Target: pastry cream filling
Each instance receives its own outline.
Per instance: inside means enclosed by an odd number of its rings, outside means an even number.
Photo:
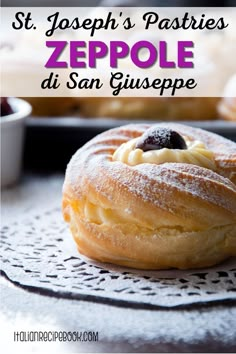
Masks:
[[[80,205],[79,209],[82,213],[84,219],[91,223],[99,225],[119,225],[119,229],[120,228],[124,227],[135,232],[138,231],[134,228],[138,228],[140,236],[142,235],[146,237],[150,236],[154,238],[161,237],[172,236],[176,236],[176,233],[181,234],[188,235],[193,234],[196,232],[201,232],[205,233],[206,229],[196,228],[190,228],[184,227],[180,225],[174,225],[164,224],[160,225],[156,224],[151,227],[147,225],[140,220],[140,223],[137,223],[137,220],[133,220],[130,217],[130,212],[127,208],[123,213],[110,209],[105,209],[100,206],[96,205],[92,203],[87,200],[84,206]],[[235,233],[235,224],[227,224],[223,225],[214,225],[207,229],[213,231],[216,238],[218,234],[218,231],[221,236],[222,229],[225,228],[227,236],[233,237]],[[72,215],[71,215],[74,220],[78,220],[78,210],[73,210]],[[136,235],[136,239],[140,237]]]
[[[187,149],[184,150],[180,149],[170,149],[164,148],[157,150],[144,151],[138,148],[135,148],[137,142],[140,138],[135,138],[123,144],[114,152],[113,157],[113,161],[120,161],[129,165],[133,166],[144,163],[161,164],[169,162],[175,162],[193,164],[198,166],[207,168],[214,171],[216,169],[215,166],[214,153],[207,149],[206,145],[202,142],[197,140],[191,141],[186,137],[184,137],[185,141],[187,145]]]
[[[163,148],[159,150],[152,150],[144,152],[142,149],[136,148],[136,144],[139,138],[133,139],[121,145],[113,154],[113,161],[120,161],[129,165],[133,166],[144,163],[160,164],[168,162],[175,162],[193,164],[213,170],[215,170],[215,166],[214,153],[207,149],[206,145],[202,142],[197,140],[191,142],[187,137],[183,137],[188,148],[184,150],[178,149],[171,149]],[[87,199],[84,203],[78,203],[76,209],[78,208],[86,220],[99,225],[104,224],[111,225],[132,223],[132,220],[137,226],[137,220],[132,218],[131,212],[128,208],[124,210],[110,209],[106,209],[93,203]],[[158,226],[149,225],[142,221],[139,222],[139,227],[152,230]],[[168,226],[163,224],[162,227],[163,228]],[[176,229],[176,225],[172,227]]]

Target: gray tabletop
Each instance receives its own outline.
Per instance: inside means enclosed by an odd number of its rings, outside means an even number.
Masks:
[[[44,296],[21,289],[7,281],[5,278],[1,278],[1,313],[0,318],[1,332],[1,342],[4,348],[4,352],[10,352],[22,350],[26,352],[38,352],[48,350],[52,352],[236,352],[236,308],[231,303],[205,306],[197,305],[191,308],[150,310],[126,308],[84,301],[60,299],[54,297]],[[36,192],[37,186],[34,176],[25,177],[20,186],[2,192],[2,220],[13,219],[21,212],[23,204],[33,208],[31,194],[36,193],[37,206],[42,207],[45,196],[41,191]],[[56,342],[14,342],[14,331],[57,331],[98,332],[98,341]],[[58,203],[62,181],[62,176],[52,177],[42,177],[41,182],[52,185],[47,200],[55,196],[55,203]]]

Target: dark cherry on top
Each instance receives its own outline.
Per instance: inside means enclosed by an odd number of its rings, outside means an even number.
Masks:
[[[172,149],[179,149],[183,150],[188,148],[184,139],[180,134],[175,131],[168,128],[164,128],[156,127],[154,126],[146,131],[140,138],[137,142],[135,147],[141,149],[145,152],[151,150],[159,150],[163,148]]]

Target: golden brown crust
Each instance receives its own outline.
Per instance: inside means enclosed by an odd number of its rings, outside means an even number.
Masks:
[[[80,111],[83,116],[88,117],[108,117],[124,119],[139,119],[162,120],[212,120],[217,118],[217,103],[219,99],[214,97],[186,98],[167,98],[163,97],[153,98],[147,98],[139,97],[137,98],[80,98]]]
[[[78,102],[79,101],[74,98],[65,97],[25,97],[27,98],[23,98],[28,101],[32,106],[33,110],[32,112],[33,116],[61,116],[70,114],[76,107],[78,110]]]
[[[226,120],[231,121],[236,121],[236,97],[226,97],[222,99],[219,104],[218,109],[220,117]]]
[[[99,260],[138,268],[157,269],[176,267],[183,268],[203,267],[215,264],[230,256],[236,255],[236,187],[229,179],[235,182],[236,164],[236,151],[234,143],[213,134],[197,129],[175,124],[164,124],[192,139],[200,139],[214,152],[217,165],[217,173],[207,169],[193,165],[178,163],[166,163],[161,165],[145,164],[130,166],[118,161],[112,161],[112,155],[119,145],[142,134],[150,125],[132,125],[114,129],[98,136],[89,142],[74,155],[67,169],[63,192],[63,212],[65,220],[70,223],[70,227],[80,252],[91,258]]]
[[[232,75],[234,76],[231,76],[226,85],[224,89],[224,96],[220,101],[218,107],[219,116],[224,119],[230,121],[236,121],[236,74]]]

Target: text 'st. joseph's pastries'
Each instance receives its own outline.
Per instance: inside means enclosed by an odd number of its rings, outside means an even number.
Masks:
[[[217,135],[198,129],[176,124],[159,124],[154,126],[148,125],[129,125],[111,130],[97,136],[76,152],[68,165],[63,190],[63,212],[65,220],[70,224],[71,231],[81,253],[93,259],[137,268],[150,269],[180,268],[184,269],[211,266],[231,256],[236,256],[236,144]]]

